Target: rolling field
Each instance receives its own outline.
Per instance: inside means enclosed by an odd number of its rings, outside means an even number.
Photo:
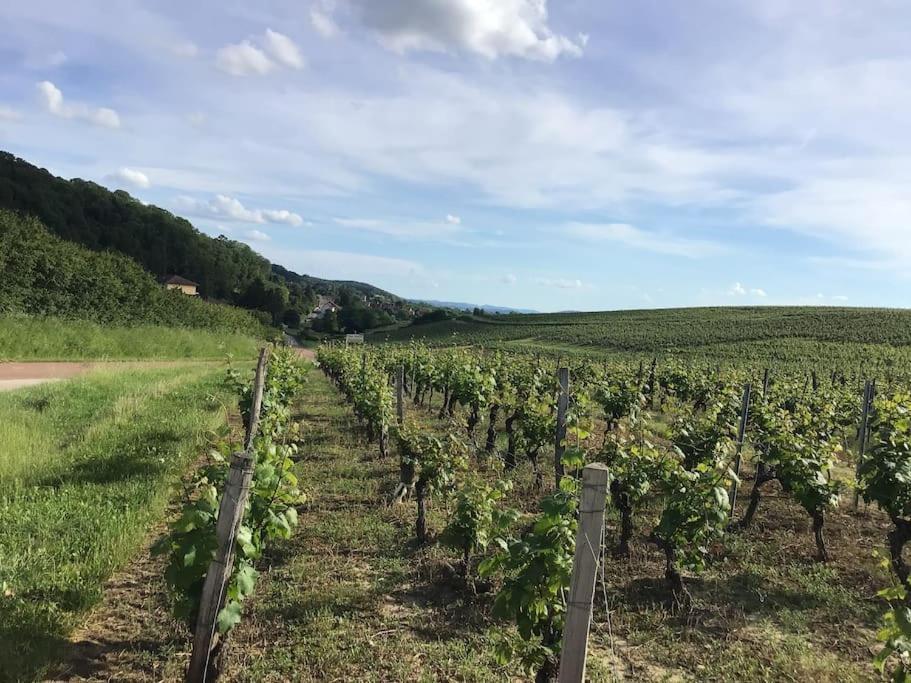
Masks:
[[[673,357],[741,364],[859,365],[890,366],[911,361],[911,310],[820,307],[746,307],[742,308],[704,308],[474,317],[402,328],[372,335],[373,343],[419,341],[434,345],[477,345],[560,354],[578,354],[605,358],[646,356]]]

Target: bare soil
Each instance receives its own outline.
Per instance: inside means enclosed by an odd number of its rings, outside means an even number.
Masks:
[[[0,391],[17,389],[38,384],[49,381],[67,379],[93,370],[102,369],[124,370],[132,368],[153,366],[158,367],[178,366],[185,363],[199,363],[204,361],[191,360],[187,361],[90,361],[86,362],[72,361],[61,361],[49,362],[45,361],[27,362],[0,362]]]

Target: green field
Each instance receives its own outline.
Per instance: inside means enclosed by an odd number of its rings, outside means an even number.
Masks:
[[[911,360],[911,310],[820,307],[731,307],[495,316],[479,318],[470,316],[451,321],[411,326],[372,335],[372,342],[420,340],[432,345],[473,344],[562,354],[573,353],[608,357],[655,356],[710,360],[736,363],[824,365],[866,364],[870,366],[906,364]]]
[[[112,327],[86,321],[76,321],[51,318],[33,318],[22,316],[0,317],[0,360],[46,360],[223,359],[228,355],[247,358],[254,354],[258,342],[252,337],[236,333],[156,326]]]
[[[226,414],[233,402],[223,386],[224,369],[215,365],[189,363],[180,368],[138,368],[116,372],[101,371],[66,381],[0,395],[0,579],[0,680],[30,680],[40,676],[55,662],[82,613],[100,599],[104,580],[128,562],[148,539],[151,527],[162,519],[180,477],[199,454],[211,430],[226,429]]]

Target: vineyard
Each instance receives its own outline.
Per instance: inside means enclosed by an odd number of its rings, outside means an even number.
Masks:
[[[372,335],[375,341],[408,342],[413,340],[436,346],[467,344],[513,350],[548,350],[556,354],[618,359],[637,358],[644,355],[739,365],[746,359],[772,366],[833,368],[864,365],[871,373],[876,367],[885,370],[911,362],[911,311],[892,309],[859,309],[828,307],[768,307],[740,308],[729,307],[581,313],[568,313],[472,317],[407,327]]]
[[[432,349],[415,344],[358,349],[323,347],[317,361],[349,402],[366,438],[375,443],[380,458],[398,453],[399,483],[390,500],[414,506],[414,542],[450,548],[462,590],[489,605],[491,617],[503,625],[493,644],[498,661],[544,681],[556,676],[566,613],[581,488],[580,471],[587,462],[602,462],[609,470],[610,523],[601,551],[603,603],[594,616],[610,630],[609,590],[618,596],[609,572],[654,571],[654,562],[636,562],[656,551],[662,559],[661,584],[651,583],[651,599],[689,629],[704,610],[704,574],[721,575],[735,553],[764,551],[760,526],[765,515],[790,515],[789,526],[805,531],[791,548],[804,558],[806,575],[824,576],[839,555],[861,556],[880,592],[871,611],[860,610],[871,622],[866,647],[878,653],[871,665],[905,680],[911,624],[905,598],[909,571],[902,554],[911,533],[911,398],[904,383],[893,377],[874,382],[855,373],[797,374],[729,369],[721,371],[675,362],[571,362],[562,378],[553,359],[464,348]],[[443,509],[441,528],[428,530],[429,505]],[[748,604],[727,606],[734,612],[756,610],[753,597]],[[838,519],[837,542],[828,533],[832,518]],[[856,565],[849,580],[858,581],[861,568]],[[775,588],[759,585],[758,594]]]
[[[319,347],[314,368],[291,348],[263,349],[254,377],[230,367],[220,390],[239,401],[240,427],[216,438],[184,483],[184,494],[150,550],[146,575],[154,599],[131,605],[129,590],[105,599],[91,622],[143,624],[138,636],[112,642],[101,654],[76,642],[60,657],[49,649],[43,669],[23,660],[9,679],[76,676],[89,680],[568,680],[618,680],[907,680],[911,672],[911,570],[904,556],[911,537],[911,393],[904,374],[863,375],[859,368],[799,371],[646,357],[641,360],[570,358],[465,346],[439,348],[415,344]],[[23,572],[4,585],[6,612],[23,615],[37,604]],[[105,641],[84,627],[81,638]]]

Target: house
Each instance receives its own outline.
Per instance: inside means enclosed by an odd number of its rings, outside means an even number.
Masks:
[[[170,275],[160,280],[167,290],[178,290],[187,295],[192,296],[198,296],[198,290],[199,284],[177,275]]]
[[[337,312],[341,307],[329,298],[319,294],[317,305],[310,314],[308,314],[307,319],[311,320],[324,317],[328,313],[333,312]]]

